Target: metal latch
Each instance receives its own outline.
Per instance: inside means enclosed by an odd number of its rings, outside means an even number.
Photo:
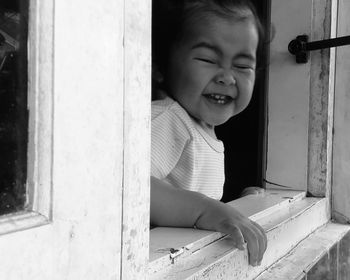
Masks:
[[[312,42],[308,42],[308,35],[299,35],[293,40],[288,44],[288,49],[290,53],[296,56],[296,61],[298,64],[307,63],[309,58],[309,51],[335,47],[346,45],[350,45],[350,36],[346,36],[335,38],[317,41]]]

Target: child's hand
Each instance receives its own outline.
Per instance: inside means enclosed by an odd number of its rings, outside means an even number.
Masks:
[[[196,228],[218,231],[223,233],[230,234],[235,241],[235,244],[238,249],[243,250],[243,246],[245,241],[247,242],[249,257],[249,263],[254,266],[260,265],[262,258],[267,246],[267,240],[265,232],[260,225],[245,217],[232,207],[221,202],[209,199],[208,200],[208,206],[196,222]]]
[[[193,227],[194,225],[198,228],[203,229],[217,231],[231,235],[237,248],[244,249],[243,245],[246,240],[248,247],[249,259],[250,265],[258,265],[261,261],[267,245],[267,240],[265,232],[259,225],[245,217],[232,207],[214,199],[212,199],[202,194],[174,187],[169,184],[154,177],[151,177],[151,224],[159,226],[184,227]]]

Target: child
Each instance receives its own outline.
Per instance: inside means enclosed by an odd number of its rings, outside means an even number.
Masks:
[[[216,138],[214,128],[239,113],[246,108],[251,98],[254,84],[259,44],[262,40],[261,24],[251,3],[245,0],[153,0],[153,22],[154,92],[163,98],[152,102],[151,222],[155,226],[193,227],[231,234],[238,249],[244,249],[243,244],[247,242],[250,265],[260,265],[267,243],[264,230],[257,224],[242,215],[235,209],[219,201],[222,195],[224,180],[224,168],[223,143]]]

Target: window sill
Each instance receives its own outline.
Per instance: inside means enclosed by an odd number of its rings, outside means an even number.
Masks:
[[[8,234],[9,233],[13,232],[20,231],[36,227],[49,224],[50,222],[48,218],[41,214],[33,211],[23,211],[15,213],[6,215],[5,215],[0,218],[0,235]]]
[[[286,254],[302,240],[315,230],[326,223],[329,219],[327,198],[311,198],[305,197],[305,192],[268,189],[264,195],[253,195],[244,197],[228,203],[236,208],[243,214],[248,216],[259,224],[267,231],[268,247],[262,263],[259,267],[252,267],[248,265],[248,259],[247,250],[240,251],[233,247],[230,237],[220,233],[186,228],[156,228],[150,231],[150,260],[149,269],[150,279],[201,279],[207,277],[206,279],[244,279],[252,279],[261,273],[275,262]]]
[[[291,280],[312,279],[348,279],[349,268],[347,260],[350,236],[350,226],[330,222],[315,231],[302,241],[285,256],[257,277],[256,280],[270,280],[287,279]]]

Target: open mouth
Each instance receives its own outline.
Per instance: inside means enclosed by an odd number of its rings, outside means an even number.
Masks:
[[[231,97],[226,95],[218,94],[207,94],[203,95],[207,98],[207,100],[211,102],[211,103],[220,104],[224,105],[229,103],[234,99]]]

